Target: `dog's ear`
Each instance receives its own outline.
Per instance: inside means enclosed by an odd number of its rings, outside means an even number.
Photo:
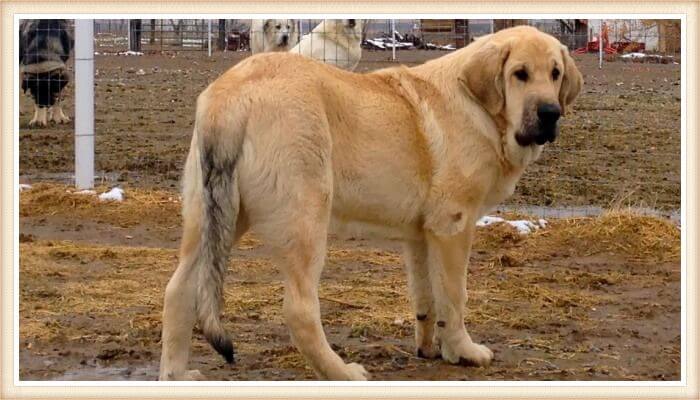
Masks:
[[[503,72],[503,67],[509,56],[511,47],[509,42],[497,43],[486,43],[471,56],[462,70],[461,74],[458,78],[462,86],[468,93],[473,98],[481,104],[488,112],[494,116],[500,114],[504,107],[505,95],[505,90]]]
[[[583,79],[582,75],[576,66],[566,46],[562,45],[561,51],[564,64],[564,68],[561,86],[559,94],[559,101],[563,116],[565,114],[568,105],[572,104],[575,99],[581,91],[583,83]]]

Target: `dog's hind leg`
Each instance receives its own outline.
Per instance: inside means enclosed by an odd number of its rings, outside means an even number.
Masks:
[[[184,171],[183,210],[183,235],[181,243],[179,264],[174,274],[166,287],[163,312],[162,348],[159,380],[196,380],[203,379],[202,374],[195,370],[186,371],[189,355],[192,333],[196,320],[196,313],[195,306],[198,277],[201,258],[199,252],[201,242],[203,196],[201,186],[201,169],[197,164],[199,160],[199,152],[194,146],[194,139],[193,146],[190,151]]]
[[[192,333],[195,322],[199,322],[206,338],[225,358],[229,363],[233,362],[233,346],[221,323],[219,316],[223,293],[223,281],[230,247],[247,229],[240,222],[245,218],[239,218],[239,197],[234,170],[235,162],[228,162],[225,155],[208,153],[201,154],[195,134],[184,171],[183,206],[183,236],[180,251],[180,264],[166,287],[163,315],[162,348],[159,380],[199,380],[204,378],[197,370],[186,370]]]
[[[285,288],[283,310],[286,322],[290,330],[292,341],[321,379],[338,380],[367,380],[368,374],[362,366],[354,363],[346,364],[329,346],[322,327],[318,294],[319,279],[325,262],[330,200],[326,194],[306,192],[305,196],[307,201],[294,207],[295,218],[287,221],[289,236],[286,240],[286,244],[277,251],[285,276]],[[304,209],[301,213],[300,208]]]
[[[318,286],[326,255],[327,235],[333,196],[333,180],[331,168],[331,143],[326,122],[306,119],[303,125],[299,124],[301,132],[288,129],[288,123],[270,126],[252,127],[255,132],[284,132],[284,135],[255,136],[256,143],[250,144],[255,156],[240,162],[249,168],[241,167],[241,193],[252,230],[260,235],[263,241],[270,246],[276,263],[283,272],[285,280],[283,311],[292,341],[321,379],[338,380],[366,380],[369,376],[361,365],[353,363],[347,364],[331,349],[324,332],[321,321]],[[280,117],[278,121],[288,121],[296,116],[287,119]]]
[[[415,315],[416,321],[415,330],[416,352],[417,356],[423,358],[437,358],[441,355],[434,342],[435,308],[428,268],[427,245],[425,239],[406,241],[404,244],[404,254],[410,298]]]

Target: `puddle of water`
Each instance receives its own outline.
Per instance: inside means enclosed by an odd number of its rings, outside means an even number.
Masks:
[[[42,182],[46,181],[71,185],[75,183],[75,177],[73,173],[60,173],[41,172],[33,174],[24,174],[20,175],[20,182],[25,182],[29,183],[36,182]],[[95,179],[95,184],[106,184],[108,185],[118,181],[120,173],[116,172],[96,172]]]
[[[606,209],[596,206],[551,207],[541,206],[521,205],[523,206],[501,206],[496,209],[503,212],[518,212],[546,219],[589,217],[593,217],[598,216],[604,213]],[[629,211],[642,215],[654,216],[668,219],[679,226],[681,222],[680,210],[664,211],[649,208],[631,207]]]
[[[62,375],[52,379],[54,381],[155,381],[158,377],[158,367],[154,365],[145,367],[126,367],[122,368],[97,366],[71,370],[67,371]]]

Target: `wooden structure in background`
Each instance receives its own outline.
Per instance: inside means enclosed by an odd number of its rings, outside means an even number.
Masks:
[[[659,37],[658,42],[658,51],[665,54],[676,53],[680,53],[681,49],[681,25],[680,20],[656,20],[658,28],[658,33]]]
[[[493,19],[494,32],[496,32],[508,28],[516,26],[524,25],[528,25],[528,19]]]
[[[420,19],[420,27],[423,43],[432,43],[440,46],[452,44],[457,48],[463,47],[470,43],[469,26],[469,20],[463,19]]]

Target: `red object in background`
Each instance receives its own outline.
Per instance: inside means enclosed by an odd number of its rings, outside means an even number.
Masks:
[[[629,52],[641,52],[645,51],[645,43],[629,41],[623,42],[614,42],[611,47],[615,49],[618,53]]]
[[[618,52],[616,48],[609,46],[608,27],[606,23],[602,23],[602,31],[601,33],[603,45],[603,51],[607,54],[615,54]],[[572,52],[575,54],[583,54],[587,52],[599,52],[599,44],[596,36],[595,40],[588,42],[586,47],[577,49]]]
[[[599,52],[599,46],[598,41],[592,41],[587,43],[588,46],[577,49],[573,51],[574,54],[597,53]],[[603,51],[607,54],[615,54],[619,52],[613,47],[604,46]]]

